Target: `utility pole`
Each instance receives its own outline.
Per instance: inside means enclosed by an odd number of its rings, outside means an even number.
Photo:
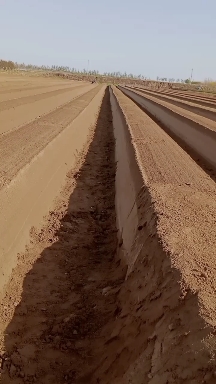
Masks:
[[[191,78],[191,84],[192,82],[193,72],[193,68],[191,71],[191,75],[190,80]]]

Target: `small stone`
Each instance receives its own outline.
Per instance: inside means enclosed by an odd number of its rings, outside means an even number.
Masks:
[[[70,315],[64,319],[64,323],[66,323],[70,321],[71,319],[75,317],[75,316],[76,315],[72,314]]]
[[[67,345],[66,343],[67,348],[70,348],[72,344],[71,342],[67,342]]]
[[[175,329],[174,324],[171,323],[168,327],[170,331],[173,331]]]
[[[149,380],[150,379],[154,378],[153,377],[153,376],[150,372],[148,375]]]
[[[108,292],[112,287],[108,286],[102,289],[102,295],[106,295]]]
[[[150,341],[156,339],[157,336],[155,332],[153,332],[148,338],[147,340]]]
[[[191,183],[186,182],[188,183],[184,183],[188,186],[192,185],[191,184]]]
[[[184,336],[188,336],[190,333],[190,331],[187,332],[186,333],[185,331]]]
[[[74,335],[78,335],[78,333],[75,329],[73,332]]]
[[[20,378],[24,378],[25,377],[25,373],[22,371],[20,371],[19,376]]]

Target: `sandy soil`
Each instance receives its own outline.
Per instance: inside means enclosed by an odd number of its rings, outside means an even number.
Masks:
[[[87,85],[88,83],[77,81],[59,80],[58,78],[50,80],[51,79],[45,79],[40,77],[36,78],[27,76],[27,77],[20,76],[16,75],[17,76],[6,75],[0,72],[0,102],[9,99],[17,98],[42,93],[47,90],[63,89],[64,88],[71,87],[79,85]]]
[[[188,147],[193,158],[197,158],[197,162],[201,160],[200,165],[204,161],[206,170],[209,169],[208,174],[215,173],[216,169],[216,153],[215,149],[216,141],[216,123],[203,117],[200,117],[193,113],[172,104],[170,102],[158,100],[156,96],[145,95],[141,92],[120,87],[120,89],[136,103],[155,121],[173,138],[183,147]]]
[[[27,96],[23,97],[20,94],[20,98],[13,98],[4,102],[0,103],[0,134],[4,134],[17,129],[23,126],[31,121],[40,120],[44,116],[58,108],[65,105],[71,101],[78,96],[83,94],[87,91],[93,88],[95,86],[83,84],[79,85],[75,84],[69,88],[67,87],[63,89],[61,87],[54,91],[50,91],[49,87],[44,90],[39,94],[31,96]]]
[[[203,116],[198,115],[185,108],[185,105],[180,107],[171,103],[168,101],[160,100],[155,96],[148,94],[150,95],[145,95],[145,97],[149,99],[150,100],[154,100],[159,104],[168,108],[172,111],[179,114],[179,115],[187,118],[196,123],[205,127],[210,130],[215,131],[216,131],[216,126],[215,122],[210,119]],[[140,95],[144,97],[144,95],[142,92],[136,90],[135,92]]]
[[[177,90],[167,90],[166,93],[171,93],[184,96],[184,97],[193,98],[198,100],[199,99],[209,101],[214,103],[216,100],[216,95],[214,94],[207,93],[203,92],[188,92],[190,91],[185,92],[181,92]]]
[[[9,116],[13,116],[14,130],[6,131],[0,137],[0,156],[1,160],[0,181],[0,209],[1,213],[0,228],[0,236],[1,240],[0,247],[0,291],[2,289],[16,263],[17,253],[25,249],[25,245],[29,240],[29,231],[32,225],[40,225],[44,214],[48,212],[65,179],[67,171],[75,164],[77,156],[85,143],[89,129],[95,122],[97,112],[103,96],[104,87],[71,82],[70,90],[66,92],[67,98],[59,94],[59,100],[57,104],[55,99],[46,92],[37,96],[48,96],[38,103],[38,99],[33,100],[29,97],[25,97],[26,102],[21,106],[22,96],[11,101],[17,103],[16,107],[0,112],[0,117],[4,122],[3,130],[8,123]],[[30,78],[26,85],[25,81],[20,81],[19,88],[22,92],[30,84],[35,87],[39,82],[34,81]],[[43,87],[47,90],[49,86],[57,85],[57,82],[47,82],[43,78]],[[59,85],[59,89],[53,92],[59,92],[64,85],[68,88],[69,82],[61,81]],[[6,92],[14,87],[14,81],[4,85]],[[30,117],[39,110],[40,116],[31,121]],[[19,126],[15,114],[19,115],[23,124]],[[2,117],[6,111],[8,115],[8,119]],[[47,113],[42,116],[45,109]],[[52,111],[48,110],[52,105]]]
[[[212,178],[192,159],[190,155],[128,97],[115,87],[112,91],[107,88],[103,97],[104,88],[91,87],[83,94],[59,108],[39,119],[1,136],[4,157],[2,193],[11,189],[17,182],[27,163],[33,171],[33,158],[44,151],[47,159],[52,159],[53,153],[48,151],[55,138],[70,134],[74,147],[78,149],[59,195],[40,229],[31,227],[31,242],[23,253],[18,254],[18,260],[3,290],[0,305],[0,343],[1,383],[6,384],[39,383],[78,384],[214,384],[216,380],[215,350],[216,302],[215,256],[216,242],[215,228],[216,206],[216,185]],[[69,130],[72,119],[82,119],[75,125],[75,130]],[[58,157],[65,150],[61,147]]]
[[[101,108],[96,127],[93,127],[86,146],[78,159],[77,168],[68,173],[68,182],[62,193],[62,199],[57,203],[56,210],[50,213],[45,227],[38,233],[34,233],[28,252],[19,256],[19,265],[14,271],[8,287],[6,296],[2,303],[1,320],[5,332],[4,349],[1,353],[3,365],[2,383],[36,382],[43,383],[71,383],[76,378],[87,377],[97,362],[94,352],[105,342],[98,337],[101,327],[118,313],[115,298],[123,273],[116,273],[115,264],[112,265],[117,243],[114,202],[115,193],[114,186],[115,171],[114,148],[114,138],[112,128],[112,119],[108,89]],[[4,311],[11,296],[11,306]],[[10,355],[10,359],[5,358]]]
[[[36,120],[11,131],[8,134],[0,136],[0,189],[9,183],[25,165],[29,163],[31,159],[35,156],[56,136],[85,108],[97,93],[99,88],[93,87],[82,95],[47,114]]]
[[[155,92],[137,89],[137,90],[142,92],[143,94],[155,96],[158,100],[163,100],[170,103],[171,104],[178,106],[187,110],[211,120],[216,121],[216,102],[215,104],[206,102],[201,99],[198,102],[196,99],[190,98],[185,98],[183,97],[181,98],[175,95],[171,95],[167,93],[166,94]]]
[[[130,251],[129,268],[126,281],[122,286],[117,300],[122,311],[112,326],[114,338],[104,354],[104,359],[96,375],[100,383],[133,383],[137,384],[148,383],[155,384],[178,383],[215,383],[215,362],[213,357],[215,352],[215,343],[214,328],[216,323],[215,298],[215,265],[214,250],[216,245],[215,226],[216,205],[215,198],[216,189],[215,184],[183,150],[127,97],[116,91],[117,96],[128,124],[139,168],[143,178],[143,188],[138,191],[135,203],[137,207],[139,224]]]
[[[1,102],[14,99],[22,98],[24,97],[37,95],[39,94],[57,90],[69,88],[68,89],[79,85],[82,86],[86,84],[84,83],[78,82],[66,83],[68,82],[63,82],[63,84],[59,83],[48,84],[40,85],[41,86],[35,85],[30,86],[23,84],[18,88],[12,89],[8,85],[7,87],[5,86],[0,88],[0,102]]]
[[[209,97],[202,93],[199,94],[195,93],[181,92],[177,90],[170,90],[166,89],[156,90],[152,90],[147,88],[143,88],[135,87],[135,89],[140,90],[146,91],[152,93],[160,95],[164,95],[171,96],[175,97],[181,100],[191,101],[201,105],[208,106],[213,108],[215,107],[216,99],[213,95]]]

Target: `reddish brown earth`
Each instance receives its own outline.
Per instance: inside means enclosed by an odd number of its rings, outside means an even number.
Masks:
[[[15,199],[21,189],[27,193],[27,187],[41,174],[37,188],[47,188],[46,196],[53,200],[49,213],[38,225],[34,224],[38,214],[31,215],[31,241],[26,243],[26,250],[19,253],[1,291],[0,314],[0,344],[1,382],[5,384],[37,383],[118,384],[214,384],[216,380],[215,349],[216,303],[215,255],[216,243],[215,224],[216,210],[214,178],[209,176],[187,152],[129,98],[116,88],[94,87],[75,84],[65,105],[53,104],[53,111],[48,111],[39,119],[8,130],[0,138],[2,143],[4,183],[0,192],[4,198],[11,195]],[[0,225],[10,231],[14,224],[11,213],[14,201],[5,211]],[[49,184],[44,183],[41,169],[49,164],[45,176],[50,172]],[[31,80],[26,91],[32,93]],[[12,82],[9,86],[14,89],[19,85]],[[2,258],[0,271],[7,260]],[[18,222],[21,216],[15,215],[13,220]],[[23,108],[19,101],[15,109]],[[62,166],[58,172],[58,163],[62,160]],[[81,94],[73,94],[83,87]],[[25,204],[20,200],[21,209]],[[6,168],[6,164],[14,165]]]
[[[199,96],[199,97],[195,95],[185,95],[178,92],[170,91],[159,92],[143,89],[136,87],[135,89],[144,93],[151,94],[149,95],[154,95],[162,100],[175,101],[180,103],[178,104],[183,106],[186,105],[197,107],[202,106],[201,110],[205,111],[210,111],[215,112],[216,106],[216,100]]]
[[[115,192],[114,187],[115,168],[114,149],[114,139],[112,129],[112,119],[108,89],[102,104],[96,127],[93,127],[85,147],[79,157],[76,167],[67,176],[68,180],[54,211],[50,213],[45,226],[39,233],[32,234],[32,244],[26,253],[19,256],[18,264],[7,287],[7,294],[2,302],[1,324],[9,323],[5,331],[4,349],[1,353],[3,365],[2,382],[32,382],[49,383],[53,381],[57,383],[70,383],[86,374],[98,363],[94,352],[104,345],[104,341],[99,338],[100,329],[119,312],[115,299],[123,276],[120,269],[117,273],[115,263],[112,264],[115,254],[117,242],[114,203]],[[9,308],[5,311],[8,301],[12,300]],[[10,356],[7,361],[6,356]]]

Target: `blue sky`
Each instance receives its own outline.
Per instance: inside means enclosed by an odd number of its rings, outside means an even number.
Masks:
[[[216,79],[216,0],[88,0],[0,0],[0,58],[33,64],[66,65],[80,69],[87,68],[89,59],[89,69],[97,69],[102,72],[119,71],[144,75],[152,78],[161,77],[186,78],[190,76],[191,69],[194,68],[194,78],[202,80],[206,78]]]

